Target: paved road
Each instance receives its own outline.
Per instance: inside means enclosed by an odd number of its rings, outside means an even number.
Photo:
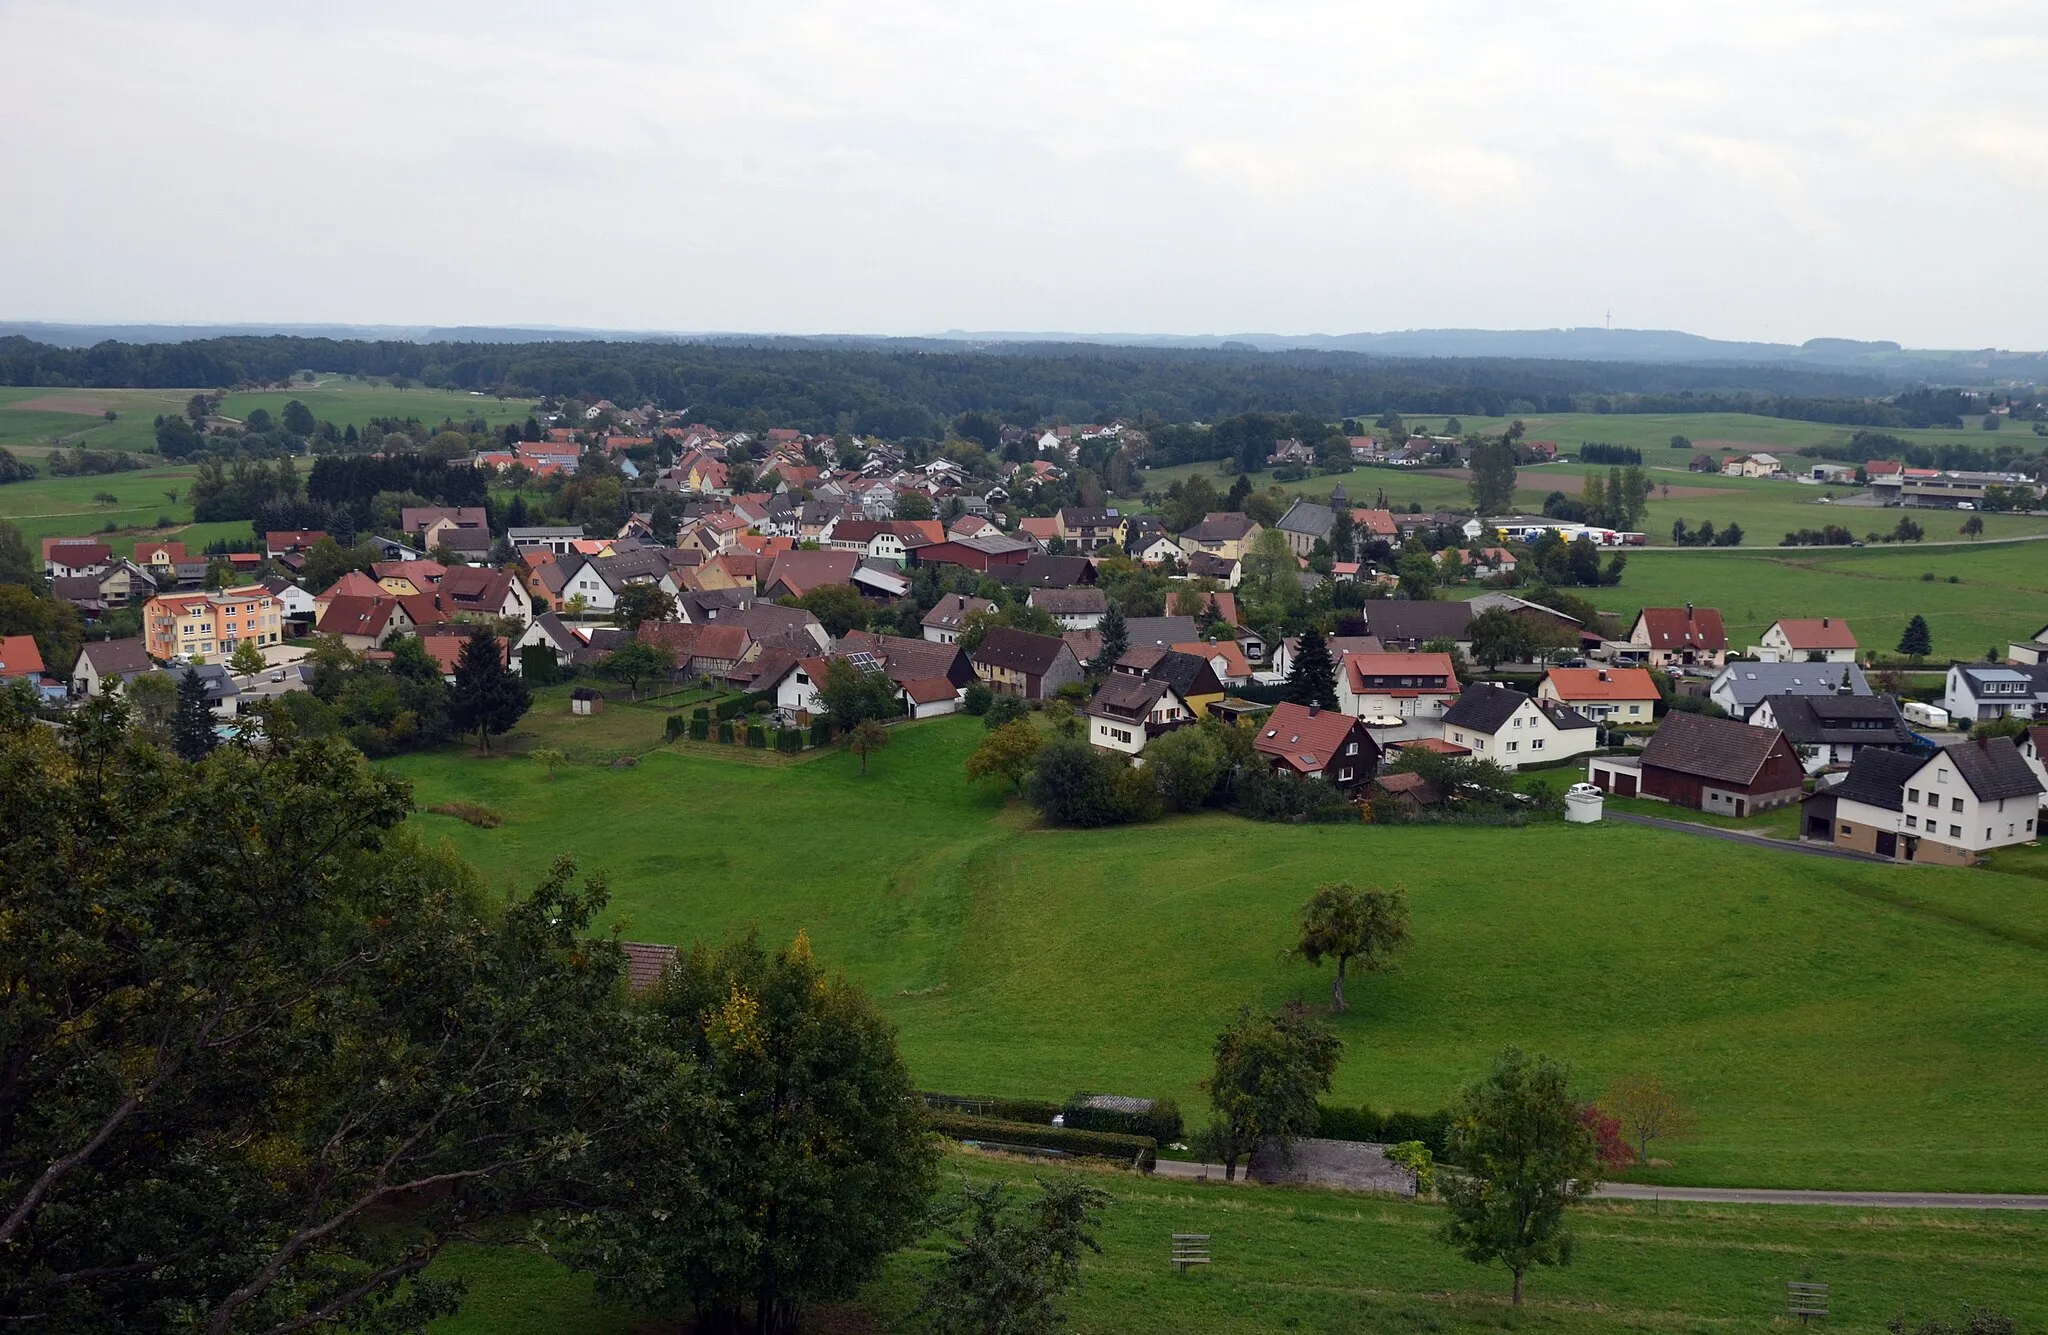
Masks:
[[[1624,1200],[1881,1208],[2048,1211],[2048,1195],[1767,1189],[1678,1187],[1628,1183],[1601,1183],[1594,1191],[1597,1198]],[[1223,1166],[1159,1159],[1155,1170],[1157,1176],[1223,1182]],[[1257,1185],[1241,1169],[1236,1185]]]
[[[1604,819],[1674,831],[1756,847],[1834,859],[1897,865],[1896,860],[1829,846],[1775,838],[1752,832],[1711,826],[1699,823],[1614,811],[1604,812]]]
[[[1596,1197],[1612,1199],[1893,1208],[1940,1208],[1986,1210],[2048,1210],[2048,1195],[1899,1192],[1866,1192],[1668,1187],[1627,1183],[1603,1183],[1595,1190]]]

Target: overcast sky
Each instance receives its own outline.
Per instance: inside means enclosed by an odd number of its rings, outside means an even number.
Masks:
[[[1315,3],[1278,0],[776,3],[235,3],[0,0],[0,318],[78,321],[321,321],[896,333],[981,330],[1324,333],[1448,326],[1515,328],[1600,324],[1796,342],[1817,335],[1896,339],[1914,346],[2048,348],[2048,4],[1917,0]]]

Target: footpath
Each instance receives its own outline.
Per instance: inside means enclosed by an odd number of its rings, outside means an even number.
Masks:
[[[1748,1204],[1897,1209],[1943,1209],[2048,1211],[2048,1195],[2005,1193],[1961,1193],[1681,1187],[1631,1183],[1601,1183],[1593,1193],[1596,1199],[1662,1202]],[[1376,1190],[1405,1196],[1413,1193],[1389,1182],[1361,1182],[1352,1168],[1332,1164],[1331,1171],[1318,1171],[1312,1156],[1298,1156],[1295,1169],[1280,1175],[1264,1162],[1255,1169],[1240,1168],[1235,1185],[1300,1184],[1327,1188]],[[1159,1159],[1154,1175],[1184,1180],[1225,1181],[1223,1165]]]

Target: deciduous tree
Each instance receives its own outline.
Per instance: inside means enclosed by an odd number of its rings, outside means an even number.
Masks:
[[[1482,1265],[1500,1261],[1513,1275],[1512,1300],[1517,1307],[1522,1303],[1524,1275],[1532,1266],[1569,1264],[1574,1246],[1564,1212],[1591,1192],[1601,1172],[1595,1138],[1580,1118],[1580,1105],[1570,1092],[1570,1071],[1563,1065],[1510,1048],[1499,1057],[1488,1076],[1464,1090],[1453,1110],[1452,1147],[1463,1172],[1441,1183],[1448,1216],[1442,1236],[1468,1259]]]
[[[1106,1191],[1072,1179],[1038,1180],[1038,1198],[1020,1210],[1010,1208],[1009,1189],[1000,1181],[964,1188],[964,1200],[944,1217],[942,1227],[951,1245],[920,1281],[921,1297],[912,1320],[935,1335],[1052,1335],[1067,1325],[1061,1299],[1080,1283],[1080,1265],[1084,1251],[1101,1251],[1093,1232],[1111,1198]]]
[[[888,730],[875,719],[862,719],[846,736],[846,747],[860,758],[862,776],[867,775],[869,755],[888,746],[891,739]]]
[[[1020,792],[1043,743],[1043,734],[1027,719],[1019,719],[987,732],[979,745],[966,761],[966,771],[970,780],[991,776],[999,777]]]
[[[1635,1149],[1637,1160],[1648,1163],[1649,1146],[1655,1140],[1681,1138],[1694,1126],[1692,1114],[1675,1092],[1667,1088],[1658,1076],[1643,1074],[1628,1074],[1617,1078],[1610,1087],[1603,1101],[1604,1106],[1618,1121],[1621,1129]]]
[[[596,666],[597,673],[607,679],[629,684],[629,698],[636,698],[639,681],[665,676],[674,670],[674,653],[666,647],[652,642],[635,639],[625,642],[605,655]]]
[[[1326,956],[1335,962],[1331,1010],[1341,1013],[1349,1009],[1344,992],[1344,979],[1354,962],[1363,971],[1382,972],[1392,968],[1392,955],[1409,940],[1410,916],[1405,889],[1398,885],[1391,889],[1372,886],[1361,890],[1344,881],[1319,886],[1301,911],[1300,934],[1295,953],[1317,968]]]
[[[632,632],[645,622],[669,622],[677,619],[678,609],[674,598],[657,584],[649,582],[637,582],[626,585],[619,594],[613,610],[613,620]]]
[[[1204,1140],[1223,1159],[1227,1180],[1234,1180],[1239,1162],[1249,1158],[1261,1143],[1270,1143],[1289,1155],[1293,1139],[1314,1133],[1319,1115],[1317,1097],[1327,1091],[1342,1050],[1341,1040],[1308,1017],[1304,1008],[1292,1006],[1270,1015],[1256,1015],[1247,1006],[1215,1042],[1213,1073],[1201,1083],[1210,1096],[1215,1117]]]

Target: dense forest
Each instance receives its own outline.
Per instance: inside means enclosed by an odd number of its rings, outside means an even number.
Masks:
[[[965,351],[919,341],[770,339],[685,342],[434,343],[244,336],[161,344],[105,343],[73,350],[13,337],[0,339],[0,383],[10,386],[200,388],[279,382],[302,370],[400,379],[404,382],[521,397],[546,395],[634,404],[646,401],[719,427],[789,426],[899,438],[940,436],[946,419],[978,411],[1022,423],[1150,417],[1170,422],[1207,421],[1248,412],[1306,413],[1325,420],[1397,409],[1418,414],[1505,415],[1573,411],[1618,412],[1745,411],[1879,428],[1940,425],[1956,415],[1953,391],[1915,391],[1881,402],[1900,387],[1868,374],[1775,366],[1630,364],[1494,358],[1390,358],[1349,353],[1158,349],[1074,344],[996,344]]]

